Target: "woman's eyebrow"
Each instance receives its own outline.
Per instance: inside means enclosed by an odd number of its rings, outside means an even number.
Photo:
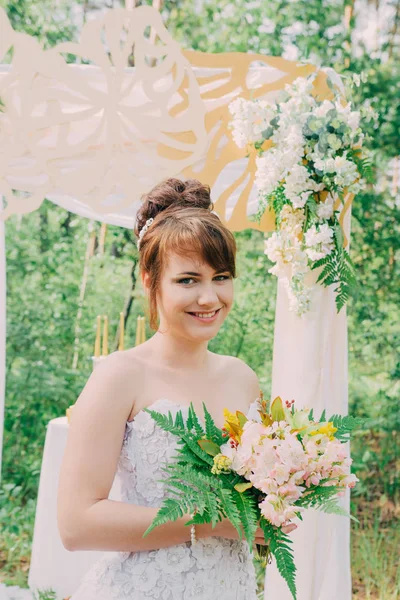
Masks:
[[[183,275],[200,276],[201,276],[201,273],[193,272],[188,272],[190,271],[186,272],[178,273],[177,276]],[[221,273],[226,271],[215,271],[215,273]]]

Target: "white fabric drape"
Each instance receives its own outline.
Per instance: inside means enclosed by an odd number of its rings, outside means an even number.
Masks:
[[[57,501],[59,474],[67,440],[69,427],[67,417],[60,417],[51,420],[47,425],[37,502],[34,531],[31,552],[31,559],[28,583],[31,590],[37,593],[39,589],[51,588],[56,592],[57,598],[64,598],[72,594],[78,587],[82,578],[96,561],[102,556],[109,553],[100,551],[87,551],[71,552],[66,550],[63,545],[59,534],[57,518]],[[110,500],[121,501],[120,482],[116,473],[109,495]]]
[[[313,408],[317,418],[325,408],[328,416],[335,414],[348,414],[347,327],[346,308],[337,313],[335,305],[334,285],[326,288],[318,284],[313,291],[312,310],[300,319],[290,310],[287,295],[282,283],[278,283],[274,338],[272,385],[272,399],[279,395],[285,400],[295,399],[295,406]],[[291,533],[296,564],[298,569],[296,581],[299,600],[351,600],[350,549],[350,520],[344,516],[329,515],[313,510],[308,510],[297,530]],[[265,582],[265,599],[291,600],[291,595],[274,562],[267,568]],[[349,493],[342,500],[341,505],[349,511]],[[350,209],[345,220],[345,229],[349,235],[350,225]],[[316,279],[317,273],[313,272],[311,277]]]

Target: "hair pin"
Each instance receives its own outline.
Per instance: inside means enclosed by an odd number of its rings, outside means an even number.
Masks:
[[[142,229],[140,230],[139,234],[139,238],[137,242],[137,247],[139,251],[140,248],[140,244],[143,237],[146,232],[155,219],[153,218],[149,218],[146,222]]]

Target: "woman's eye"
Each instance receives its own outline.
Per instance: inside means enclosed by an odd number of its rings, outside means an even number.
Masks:
[[[178,283],[184,283],[190,281],[196,281],[192,278],[185,278],[180,280],[179,279]],[[231,278],[228,276],[218,276],[214,279],[221,279],[221,277],[224,280]]]

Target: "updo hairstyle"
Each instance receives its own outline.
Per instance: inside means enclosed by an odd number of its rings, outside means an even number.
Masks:
[[[169,178],[159,183],[149,193],[142,195],[142,204],[137,213],[137,219],[134,232],[138,237],[147,220],[153,218],[154,220],[140,240],[139,263],[140,272],[149,273],[149,320],[151,329],[158,330],[157,294],[162,274],[168,262],[168,256],[174,253],[186,257],[190,255],[209,265],[218,273],[227,271],[236,279],[236,242],[233,234],[222,222],[217,215],[211,212],[213,205],[210,196],[210,187],[195,179],[182,180],[175,178]]]

